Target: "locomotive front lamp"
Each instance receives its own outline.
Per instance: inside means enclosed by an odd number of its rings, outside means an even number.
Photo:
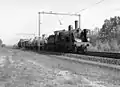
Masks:
[[[88,43],[90,40],[90,38],[87,38]]]

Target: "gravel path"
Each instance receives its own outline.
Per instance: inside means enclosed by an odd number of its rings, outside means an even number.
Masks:
[[[0,77],[0,87],[120,87],[120,71],[117,71],[113,69],[112,70],[108,68],[96,66],[88,64],[74,62],[66,60],[62,60],[54,57],[54,58],[49,55],[45,55],[37,54],[33,52],[27,52],[16,50],[11,50],[5,49],[2,51],[0,50],[0,72],[1,79]]]
[[[2,58],[1,56],[1,73],[0,77],[1,76],[0,80],[1,84],[0,85],[3,87],[17,87],[15,86],[20,87],[100,87],[96,85],[98,84],[93,84],[92,82],[92,84],[84,78],[81,76],[79,76],[68,71],[57,69],[55,69],[53,70],[41,65],[38,63],[32,60],[26,60],[22,59],[22,60],[13,61],[11,57],[7,57],[3,56]],[[103,87],[102,85],[101,87]]]

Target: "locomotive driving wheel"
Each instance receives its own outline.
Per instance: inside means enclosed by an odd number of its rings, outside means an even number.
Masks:
[[[76,45],[74,48],[74,52],[77,53],[78,53],[78,49]]]
[[[83,53],[86,53],[87,51],[87,47],[85,45],[83,48]]]
[[[87,51],[87,47],[85,47],[83,51],[85,54]]]

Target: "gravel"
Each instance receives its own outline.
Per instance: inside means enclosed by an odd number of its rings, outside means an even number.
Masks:
[[[65,71],[55,68],[57,69],[50,69],[46,67],[39,64],[40,63],[35,62],[32,60],[25,60],[25,59],[13,61],[12,58],[13,57],[3,56],[0,59],[0,87],[100,87],[98,86],[91,86],[89,82],[86,83],[86,82],[81,79],[83,79],[82,77],[72,73],[72,72],[67,71],[63,70]]]

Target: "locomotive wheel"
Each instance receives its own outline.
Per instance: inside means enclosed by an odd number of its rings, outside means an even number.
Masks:
[[[78,49],[75,45],[74,50],[75,51],[73,52],[78,53]]]
[[[88,52],[87,51],[87,47],[84,47],[83,52],[84,53]]]

